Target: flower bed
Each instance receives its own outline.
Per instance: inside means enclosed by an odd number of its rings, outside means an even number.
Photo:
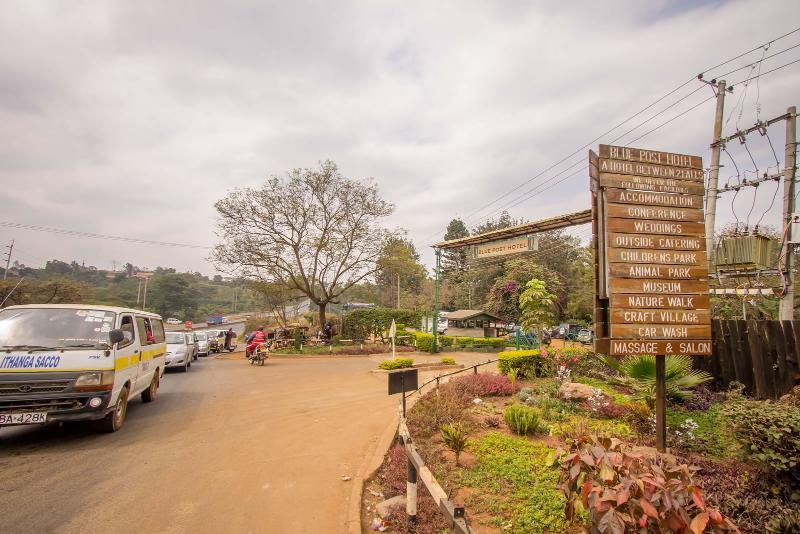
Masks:
[[[729,392],[715,392],[702,385],[696,397],[691,390],[705,379],[700,375],[687,376],[676,370],[668,412],[668,441],[671,454],[661,455],[653,449],[655,416],[648,403],[648,362],[627,361],[635,372],[610,368],[586,352],[545,351],[510,351],[502,355],[500,367],[512,374],[472,374],[451,380],[421,398],[409,411],[408,426],[423,458],[442,486],[453,492],[455,501],[465,506],[470,524],[484,532],[578,532],[584,529],[616,532],[645,530],[653,532],[687,531],[725,532],[737,525],[741,532],[800,532],[800,408],[791,399],[780,403],[748,399],[736,388]],[[579,398],[560,398],[560,390],[583,393]],[[684,363],[672,361],[677,370]]]

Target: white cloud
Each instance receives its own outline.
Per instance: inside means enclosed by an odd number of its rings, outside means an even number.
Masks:
[[[340,2],[235,2],[29,2],[21,0],[0,5],[0,181],[4,184],[2,220],[161,240],[212,244],[215,240],[213,203],[230,188],[257,184],[263,177],[331,158],[350,177],[375,177],[384,195],[398,206],[389,224],[405,227],[430,262],[427,245],[440,237],[452,216],[466,216],[534,175],[701,70],[789,30],[796,11],[790,0],[765,3],[737,2],[533,2]],[[114,260],[211,272],[203,253],[70,238],[0,228],[0,241],[14,238],[37,257],[73,258],[106,267]],[[586,179],[582,173],[548,189],[539,184],[556,182],[555,173],[584,155],[579,155],[489,208],[487,214],[540,185],[541,193],[511,209],[514,217],[540,218],[587,206]],[[702,154],[710,140],[714,106],[710,102],[636,143],[642,146]],[[762,118],[780,114],[796,99],[800,67],[792,66],[764,78],[759,85]],[[628,141],[711,94],[706,90],[621,140]],[[749,87],[740,125],[754,122],[756,86]],[[754,138],[753,153],[760,165],[770,163],[770,147]],[[775,58],[766,66],[778,66],[800,56],[798,49]],[[761,215],[771,198],[761,189],[753,211]],[[726,196],[720,203],[720,222],[734,219]],[[800,41],[797,34],[773,45],[768,54]],[[782,148],[783,130],[771,131],[773,143]],[[730,65],[735,68],[760,57],[755,53]],[[739,147],[730,147],[735,159],[749,161]],[[737,200],[737,216],[749,197],[743,193]],[[744,79],[744,70],[730,79]]]

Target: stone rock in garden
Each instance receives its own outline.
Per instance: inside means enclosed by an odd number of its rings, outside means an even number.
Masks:
[[[800,407],[800,385],[797,385],[785,395],[781,396],[779,402]]]
[[[391,514],[391,509],[398,505],[405,505],[406,499],[406,495],[399,495],[386,500],[381,502],[376,505],[376,511],[382,519],[387,519]]]
[[[570,383],[566,382],[561,384],[558,394],[559,397],[568,400],[583,401],[595,394],[595,388],[591,386],[579,383]]]

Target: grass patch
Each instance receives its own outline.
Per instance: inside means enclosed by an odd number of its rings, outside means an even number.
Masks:
[[[565,499],[557,487],[560,471],[552,466],[552,450],[542,443],[493,432],[469,441],[467,448],[477,459],[477,466],[462,473],[459,480],[460,485],[477,489],[473,498],[480,502],[478,508],[497,515],[494,522],[498,526],[510,524],[510,532],[546,533],[563,532],[569,525],[564,514]]]
[[[714,458],[721,459],[735,458],[740,456],[742,449],[729,428],[730,424],[721,413],[722,403],[714,403],[706,411],[688,411],[678,407],[670,406],[667,410],[667,423],[669,427],[678,427],[688,419],[692,419],[698,426],[694,433],[697,442],[691,446],[692,450],[704,453]]]
[[[549,425],[549,431],[550,435],[562,438],[569,438],[575,435],[588,434],[604,435],[613,437],[624,438],[632,438],[634,434],[627,422],[621,420],[609,419],[600,419],[592,418],[582,415],[573,414],[568,416],[565,422],[555,422]]]
[[[627,404],[631,402],[632,398],[628,395],[618,392],[613,386],[602,380],[601,380],[580,376],[574,378],[574,381],[580,383],[588,385],[601,390],[604,393],[613,399],[616,404]]]

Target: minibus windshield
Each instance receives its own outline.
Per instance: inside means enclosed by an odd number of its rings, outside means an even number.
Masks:
[[[114,312],[86,309],[25,308],[27,309],[7,309],[0,312],[0,350],[36,350],[82,348],[110,348],[109,333],[113,327],[116,316]]]

